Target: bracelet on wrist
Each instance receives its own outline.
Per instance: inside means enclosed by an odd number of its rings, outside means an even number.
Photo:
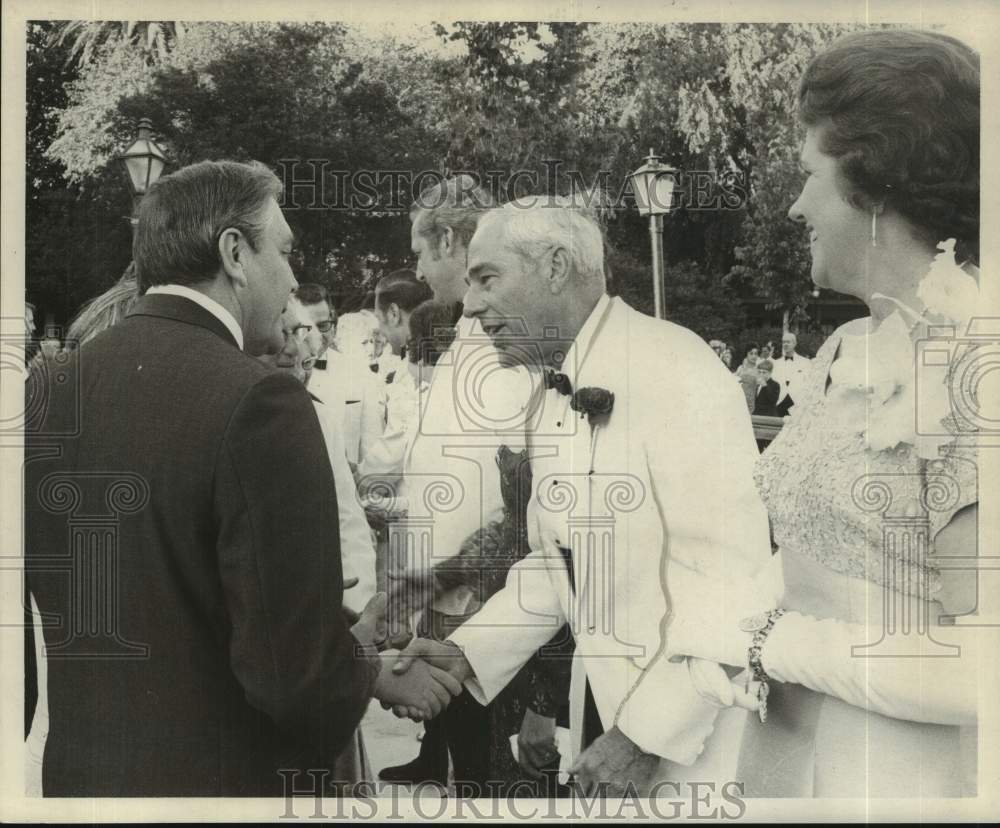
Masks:
[[[761,660],[762,648],[776,621],[786,613],[784,609],[779,608],[743,619],[740,624],[741,631],[753,633],[747,656],[748,667],[747,690],[751,680],[758,682],[757,700],[758,706],[758,715],[762,724],[767,721],[767,699],[769,692],[769,683],[770,679],[763,667]]]

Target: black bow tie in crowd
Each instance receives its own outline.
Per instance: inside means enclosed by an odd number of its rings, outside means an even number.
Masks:
[[[572,385],[568,377],[564,374],[548,368],[545,372],[545,385],[546,389],[555,389],[558,393],[568,396],[572,396],[573,392]]]
[[[785,355],[784,360],[789,361],[794,361],[794,357],[792,356],[786,356]]]

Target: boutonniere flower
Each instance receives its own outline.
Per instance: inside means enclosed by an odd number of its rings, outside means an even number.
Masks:
[[[573,393],[570,400],[570,408],[582,416],[586,415],[591,431],[590,461],[588,474],[593,476],[596,453],[597,438],[601,426],[606,424],[612,412],[614,405],[614,393],[600,387],[584,387]]]
[[[584,387],[573,393],[570,403],[572,410],[586,416],[591,427],[606,423],[612,412],[615,398],[614,393],[600,387]]]

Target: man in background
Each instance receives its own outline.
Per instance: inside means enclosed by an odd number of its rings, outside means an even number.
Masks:
[[[780,387],[781,391],[778,402],[782,409],[782,413],[776,416],[785,416],[794,405],[796,396],[802,387],[803,379],[812,361],[796,352],[797,340],[795,333],[787,332],[782,337],[782,355],[774,359],[775,363],[773,377]]]
[[[385,395],[376,378],[367,371],[362,371],[334,347],[337,315],[327,288],[317,284],[302,284],[296,294],[306,311],[310,323],[318,336],[315,361],[311,367],[309,379],[309,390],[325,402],[323,415],[328,427],[342,433],[348,462],[356,465],[363,457],[368,447],[380,438],[385,425]]]
[[[380,438],[370,448],[358,469],[359,479],[371,475],[396,476],[402,472],[407,440],[412,421],[419,414],[419,402],[415,380],[403,361],[386,384],[387,404],[386,425]],[[411,312],[423,302],[432,298],[433,294],[425,282],[418,280],[413,270],[401,269],[384,276],[376,286],[374,312],[379,321],[380,330],[395,356],[403,357],[410,332],[409,321]]]
[[[502,513],[503,503],[495,458],[502,443],[516,451],[523,448],[523,427],[504,435],[504,427],[516,422],[528,399],[528,379],[515,370],[500,370],[499,357],[475,319],[459,319],[464,295],[468,248],[479,218],[494,202],[469,176],[459,176],[428,187],[411,207],[411,244],[417,260],[416,276],[429,286],[436,302],[455,305],[456,339],[436,365],[430,386],[420,401],[420,425],[409,449],[406,482],[411,521],[431,522],[433,533],[428,557],[407,561],[410,573],[424,571],[458,555],[464,541]],[[485,790],[489,767],[490,713],[467,693],[460,695],[442,716],[428,722],[419,756],[408,764],[384,769],[379,776],[386,781],[414,782],[445,779],[450,751],[456,782],[470,782]],[[473,595],[464,585],[433,598],[427,621],[433,637],[442,638],[470,617]],[[409,586],[390,594],[390,625],[422,608],[407,604]],[[435,503],[442,488],[462,500],[447,510],[414,513]],[[488,378],[476,388],[478,399],[472,399],[471,375]]]
[[[316,368],[319,359],[327,354],[326,337],[332,333],[332,315],[324,287],[308,283],[299,286],[289,301],[286,313],[295,324],[295,330],[300,331],[296,357],[286,356],[285,361],[294,359],[298,366],[295,371],[297,378],[307,386],[312,396],[328,450],[337,493],[342,558],[345,579],[357,578],[358,584],[344,594],[344,606],[356,614],[362,611],[376,591],[376,553],[371,531],[358,497],[355,480],[347,460],[342,428],[336,426],[342,422],[343,402],[325,379],[336,379],[334,374],[326,374]],[[322,374],[324,382],[313,381]]]

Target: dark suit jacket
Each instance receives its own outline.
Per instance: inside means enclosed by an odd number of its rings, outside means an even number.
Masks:
[[[240,352],[222,322],[183,296],[144,296],[127,319],[81,347],[61,369],[62,381],[50,371],[34,394],[44,396],[29,427],[25,488],[29,581],[42,614],[50,613],[46,630],[50,727],[44,760],[43,787],[46,796],[281,796],[281,769],[329,768],[352,735],[371,697],[377,669],[369,651],[361,651],[341,611],[343,585],[335,488],[321,429],[308,394],[301,384]],[[308,788],[312,779],[300,773],[295,786]]]
[[[769,379],[766,384],[758,388],[753,412],[755,415],[770,416],[783,416],[788,411],[780,412],[777,402],[781,391],[780,385],[774,379]]]

